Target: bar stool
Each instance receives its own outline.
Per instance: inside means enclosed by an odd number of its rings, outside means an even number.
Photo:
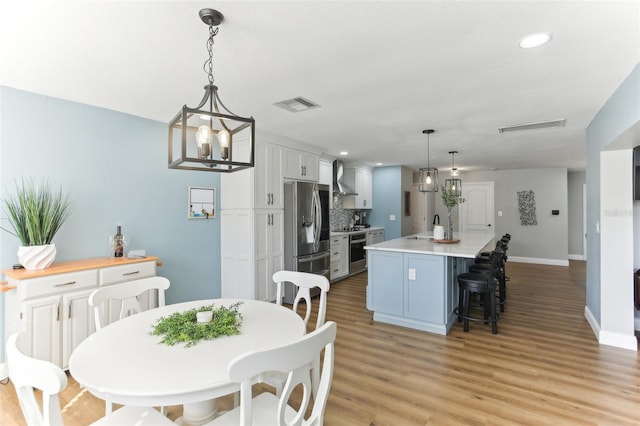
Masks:
[[[508,233],[503,235],[500,240],[496,241],[496,247],[500,247],[506,252],[509,243],[512,236]],[[483,252],[475,258],[475,263],[489,263],[489,259],[491,252],[487,251]]]
[[[497,295],[499,299],[500,311],[504,313],[506,301],[506,281],[505,266],[507,258],[504,252],[500,258],[496,267],[493,271],[494,276],[498,281]],[[488,263],[475,263],[469,267],[469,272],[476,273],[487,274],[487,275],[492,273],[491,265]]]
[[[502,266],[503,284],[510,280],[506,273],[506,261],[508,260],[507,253],[511,235],[507,233],[501,239],[496,242],[496,247],[500,247],[504,252],[504,261]],[[484,252],[475,258],[475,263],[478,264],[489,263],[489,257],[491,252]],[[504,287],[505,292],[507,287]],[[501,307],[503,308],[503,304]]]
[[[496,289],[499,285],[498,280],[495,276],[495,270],[503,254],[502,250],[496,249],[491,255],[491,260],[489,273],[479,273],[469,272],[458,275],[459,294],[458,307],[453,311],[457,316],[458,322],[463,322],[463,328],[464,332],[468,332],[469,328],[469,321],[481,321],[487,323],[491,323],[492,329],[492,334],[497,334],[497,322],[501,317],[496,311],[496,299],[495,295]],[[484,312],[483,319],[475,317],[470,315],[471,294],[476,294],[480,296]]]

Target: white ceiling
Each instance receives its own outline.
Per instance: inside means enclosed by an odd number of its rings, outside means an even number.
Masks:
[[[366,163],[403,164],[417,168],[426,166],[426,137],[421,130],[432,127],[437,132],[431,136],[430,164],[446,171],[451,165],[450,150],[459,150],[455,165],[463,170],[553,167],[585,169],[585,131],[594,116],[640,60],[640,2],[636,1],[509,1],[207,1],[2,1],[0,7],[0,84],[10,87],[116,110],[168,123],[182,105],[196,106],[207,81],[202,65],[206,59],[207,28],[198,18],[200,8],[212,7],[226,15],[214,47],[214,77],[224,104],[238,115],[255,117],[258,138],[273,141],[297,141],[322,147],[326,153],[336,157],[341,149],[351,152],[346,160]],[[565,128],[498,134],[499,126],[566,118]],[[294,114],[272,105],[276,102],[301,95],[319,104],[321,108]],[[554,34],[551,43],[528,51],[517,47],[522,36],[542,31]]]

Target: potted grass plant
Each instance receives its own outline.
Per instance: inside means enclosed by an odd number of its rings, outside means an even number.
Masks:
[[[18,260],[23,267],[28,270],[38,270],[47,268],[55,260],[56,248],[52,241],[58,231],[70,214],[71,203],[68,196],[63,195],[62,190],[54,191],[45,179],[38,184],[24,178],[20,184],[16,184],[16,193],[2,198],[2,205],[12,229],[0,228],[17,237],[21,244],[18,250]]]
[[[446,240],[453,240],[453,228],[452,209],[457,205],[464,202],[465,200],[462,196],[460,191],[454,190],[448,188],[443,185],[441,188],[441,196],[443,203],[447,208],[448,212],[448,224],[447,231]]]

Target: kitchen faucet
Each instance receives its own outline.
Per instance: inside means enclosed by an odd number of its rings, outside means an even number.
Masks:
[[[434,217],[433,221],[433,225],[436,225],[436,221],[437,219],[437,224],[440,225],[440,219],[438,214],[435,214]]]

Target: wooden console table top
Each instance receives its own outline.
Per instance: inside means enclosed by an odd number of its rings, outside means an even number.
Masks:
[[[78,271],[82,270],[93,269],[145,262],[156,261],[157,266],[161,266],[157,256],[148,256],[143,258],[118,258],[104,257],[78,260],[54,263],[49,267],[43,270],[31,271],[24,269],[8,269],[1,271],[5,276],[20,280],[47,276],[57,274]]]

